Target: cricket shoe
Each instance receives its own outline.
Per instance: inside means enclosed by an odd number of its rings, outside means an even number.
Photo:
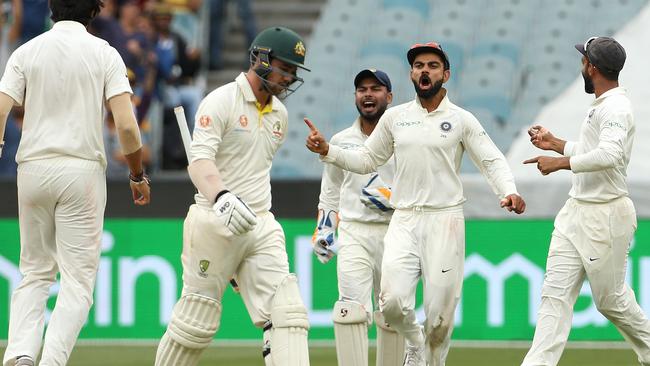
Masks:
[[[425,359],[425,349],[424,345],[416,346],[409,345],[407,344],[403,366],[427,366],[427,363]]]
[[[18,366],[33,366],[35,365],[33,360],[28,356],[19,356],[16,360],[15,364],[13,365]]]

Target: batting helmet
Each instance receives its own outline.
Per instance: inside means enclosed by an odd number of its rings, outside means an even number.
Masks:
[[[249,51],[252,53],[258,53],[262,51],[266,53],[271,57],[293,65],[308,71],[311,71],[304,66],[304,62],[306,51],[305,45],[303,39],[295,32],[287,28],[279,26],[274,26],[261,31],[252,42]]]

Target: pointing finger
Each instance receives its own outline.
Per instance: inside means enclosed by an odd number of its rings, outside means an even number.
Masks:
[[[536,158],[531,158],[524,161],[523,164],[537,163],[539,158],[540,157],[534,157]]]
[[[317,131],[317,129],[314,125],[309,119],[305,117],[304,120],[305,123],[312,132],[315,131]]]

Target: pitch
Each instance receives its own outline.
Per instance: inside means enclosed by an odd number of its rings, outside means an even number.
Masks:
[[[77,345],[74,350],[67,366],[129,366],[152,365],[154,360],[156,349],[155,345],[139,346],[117,346]],[[456,347],[452,346],[446,366],[518,366],[527,350],[523,348],[508,349],[504,348],[484,348]],[[637,366],[636,356],[631,349],[577,349],[567,348],[558,366]],[[200,366],[262,366],[261,347],[247,347],[223,345],[209,347],[203,354]],[[336,366],[336,355],[334,347],[319,347],[310,347],[311,366]],[[374,349],[371,346],[369,364],[374,365],[375,359]],[[4,348],[0,348],[0,352],[4,352]]]

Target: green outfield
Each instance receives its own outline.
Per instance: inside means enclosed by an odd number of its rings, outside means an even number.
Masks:
[[[68,366],[130,366],[153,365],[155,353],[155,346],[94,346],[77,346],[72,355]],[[452,347],[446,366],[518,366],[526,352],[526,348],[492,348]],[[609,349],[605,348],[591,349],[577,349],[569,348],[565,352],[559,366],[638,366],[634,352],[628,349]],[[200,366],[263,366],[260,349],[256,347],[248,347],[220,345],[208,348],[204,353]],[[311,366],[336,366],[336,355],[333,347],[312,347],[310,351]],[[374,349],[371,348],[371,356],[370,365],[374,365]]]

